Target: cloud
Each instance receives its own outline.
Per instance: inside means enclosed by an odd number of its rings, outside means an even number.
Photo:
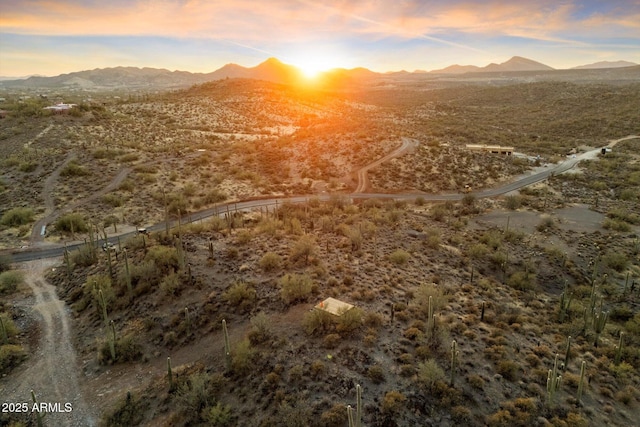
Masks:
[[[248,41],[255,40],[287,40],[293,37],[309,39],[331,36],[382,38],[386,37],[415,38],[427,38],[435,42],[447,43],[446,34],[452,31],[480,35],[512,35],[547,40],[564,40],[588,36],[595,31],[600,36],[620,34],[637,37],[640,29],[640,6],[638,2],[605,2],[579,3],[547,0],[535,2],[506,2],[494,0],[476,2],[462,1],[443,2],[401,1],[396,3],[355,0],[331,0],[323,2],[306,0],[272,0],[264,3],[250,0],[217,1],[195,0],[178,1],[160,0],[141,0],[134,2],[94,2],[37,0],[29,2],[12,1],[6,5],[0,18],[0,30],[7,33],[49,35],[121,35],[220,38]]]

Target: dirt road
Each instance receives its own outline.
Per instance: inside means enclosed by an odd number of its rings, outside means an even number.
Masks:
[[[369,186],[368,176],[367,174],[368,170],[378,166],[384,162],[404,154],[410,149],[414,148],[418,145],[418,141],[403,136],[401,146],[392,152],[381,158],[363,167],[357,171],[358,185],[353,193],[363,193]]]
[[[32,315],[40,318],[42,333],[37,347],[31,351],[25,369],[7,379],[0,380],[0,394],[3,402],[27,402],[31,405],[30,390],[34,390],[38,401],[45,403],[59,403],[62,409],[67,402],[71,404],[71,412],[53,412],[46,415],[45,424],[49,426],[72,426],[84,427],[96,425],[96,417],[84,402],[79,385],[79,368],[76,362],[76,354],[72,343],[69,316],[64,303],[58,298],[54,287],[45,281],[44,274],[48,269],[60,264],[59,258],[26,262],[20,266],[25,273],[26,282],[34,295]]]

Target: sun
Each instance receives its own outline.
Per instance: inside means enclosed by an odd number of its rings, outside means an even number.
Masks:
[[[308,47],[308,49],[304,51],[299,51],[293,54],[288,55],[290,63],[298,68],[307,79],[315,79],[323,72],[344,66],[344,60],[338,52],[336,52],[320,48]]]
[[[311,54],[302,58],[295,58],[294,65],[308,78],[316,78],[319,74],[332,68],[331,64],[324,58],[313,56]]]

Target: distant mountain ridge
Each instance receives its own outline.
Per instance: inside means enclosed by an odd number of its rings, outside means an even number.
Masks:
[[[431,73],[438,74],[460,74],[476,72],[507,72],[530,71],[547,71],[554,70],[554,68],[533,60],[518,56],[515,56],[507,61],[500,64],[492,63],[484,67],[480,67],[473,65],[453,65],[442,69],[430,71]]]
[[[574,67],[571,69],[595,69],[614,68],[618,68],[629,67],[639,65],[633,62],[625,61],[619,60],[621,61],[602,61],[590,64],[583,65]]]
[[[194,73],[186,71],[170,71],[166,69],[129,67],[115,67],[74,72],[51,77],[33,76],[26,78],[0,81],[0,86],[9,87],[40,87],[45,88],[61,87],[90,89],[127,87],[128,88],[174,88],[185,87],[210,81],[231,78],[249,78],[287,84],[306,81],[301,71],[295,66],[283,63],[275,58],[270,58],[254,67],[246,67],[236,64],[230,63],[210,73]],[[463,75],[469,73],[501,73],[537,71],[554,71],[554,68],[533,60],[515,55],[507,61],[499,64],[493,63],[483,67],[472,65],[453,65],[439,70],[408,72],[378,73],[362,67],[350,69],[338,68],[324,72],[317,78],[317,82],[344,85],[362,83],[372,79],[397,76],[454,75]],[[637,66],[633,62],[622,61],[610,62],[604,61],[572,68],[578,69],[619,68]]]

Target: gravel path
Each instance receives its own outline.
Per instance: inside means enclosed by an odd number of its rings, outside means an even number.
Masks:
[[[22,370],[6,383],[0,383],[0,393],[3,402],[28,402],[31,408],[30,390],[34,390],[38,401],[44,403],[59,403],[63,409],[68,402],[71,406],[70,412],[50,412],[45,417],[45,426],[72,426],[84,427],[96,425],[95,416],[84,402],[79,385],[79,368],[76,362],[76,354],[71,341],[71,333],[69,315],[64,304],[58,297],[54,287],[45,281],[44,275],[48,269],[60,264],[59,258],[26,262],[20,266],[25,273],[25,279],[34,296],[31,314],[40,320],[42,327],[42,333],[37,347],[31,351],[26,369]]]

